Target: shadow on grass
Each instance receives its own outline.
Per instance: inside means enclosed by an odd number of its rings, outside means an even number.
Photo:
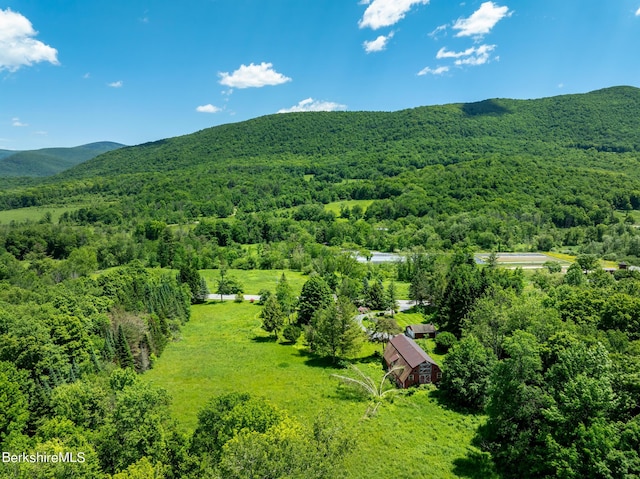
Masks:
[[[298,350],[299,355],[306,358],[304,362],[306,366],[317,367],[327,369],[327,368],[332,369],[339,370],[343,368],[339,362],[335,362],[332,358],[328,357],[321,357],[306,350]]]
[[[480,412],[466,407],[462,407],[456,404],[449,400],[441,389],[436,389],[429,392],[429,397],[435,400],[439,406],[444,409],[452,411],[460,414],[469,415],[476,415]]]
[[[490,454],[482,451],[469,449],[465,457],[454,460],[454,474],[460,477],[472,479],[498,479]]]
[[[260,343],[273,343],[277,342],[278,337],[274,336],[254,336],[252,339],[253,342]]]
[[[366,357],[361,357],[353,359],[350,360],[351,363],[356,364],[365,364],[378,363],[382,364],[382,354],[377,351]]]

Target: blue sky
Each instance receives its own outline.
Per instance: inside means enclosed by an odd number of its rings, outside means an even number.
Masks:
[[[208,127],[279,112],[315,110],[396,110],[424,105],[474,101],[497,97],[531,98],[583,92],[616,85],[640,86],[640,0],[511,0],[454,2],[445,0],[146,0],[0,0],[0,149],[31,149],[55,146],[74,146],[95,141],[110,140],[132,145],[193,132]]]

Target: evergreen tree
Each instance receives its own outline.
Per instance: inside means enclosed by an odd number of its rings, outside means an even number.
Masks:
[[[281,309],[285,316],[289,317],[292,313],[295,306],[295,296],[291,287],[288,282],[284,272],[283,272],[280,279],[277,284],[275,293],[276,297]]]
[[[385,299],[385,294],[383,285],[381,280],[378,279],[372,283],[374,284],[370,284],[367,294],[367,298],[366,299],[368,307],[375,310],[382,310],[387,307],[387,303]]]
[[[205,302],[209,293],[206,282],[195,267],[190,264],[186,265],[182,265],[179,270],[178,279],[181,283],[186,284],[189,288],[191,295],[191,304],[199,304]]]
[[[117,335],[115,342],[115,348],[118,361],[120,365],[123,369],[130,368],[134,368],[134,360],[126,337],[123,330],[122,325],[119,325]]]
[[[281,329],[284,323],[285,316],[277,300],[274,296],[270,296],[265,303],[262,311],[260,315],[262,319],[262,323],[261,327],[266,331],[273,334],[277,337],[278,333]]]
[[[311,324],[311,329],[313,333],[313,345],[317,353],[324,356],[330,356],[334,361],[339,357],[347,357],[353,355],[361,348],[364,335],[362,329],[354,319],[356,312],[355,308],[347,298],[338,298],[337,303],[332,303],[314,314]]]
[[[392,311],[392,315],[394,315],[398,308],[397,296],[395,282],[391,281],[387,289],[386,294],[385,309],[388,309]]]
[[[303,286],[298,303],[298,324],[309,324],[315,312],[327,306],[333,302],[331,290],[322,277],[318,276],[312,276]]]

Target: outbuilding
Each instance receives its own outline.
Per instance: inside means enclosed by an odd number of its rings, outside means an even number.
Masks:
[[[429,323],[430,324],[418,324],[410,325],[406,326],[405,331],[405,335],[412,339],[431,338],[436,338],[437,330],[433,324]]]

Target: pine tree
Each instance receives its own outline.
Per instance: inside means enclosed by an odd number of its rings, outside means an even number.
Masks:
[[[123,369],[130,368],[134,368],[134,360],[130,348],[123,330],[122,325],[118,325],[118,331],[115,346],[116,354],[120,365]]]
[[[288,282],[283,271],[279,282],[277,283],[275,295],[278,302],[283,313],[288,317],[290,316],[293,311],[295,303],[295,296],[291,287]]]
[[[397,297],[395,282],[392,280],[387,289],[386,294],[386,307],[392,311],[393,316],[398,308]]]
[[[273,333],[276,337],[283,325],[285,316],[277,300],[274,296],[270,296],[265,303],[265,304],[261,313],[261,317],[263,321],[261,326],[266,332]]]

